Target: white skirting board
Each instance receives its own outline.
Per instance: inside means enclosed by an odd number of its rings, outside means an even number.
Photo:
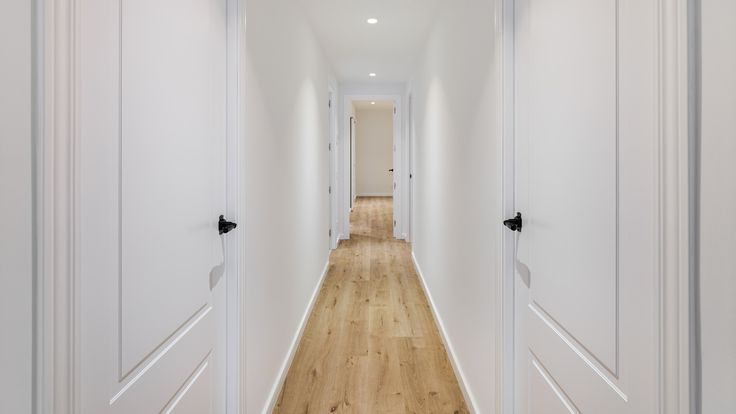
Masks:
[[[448,354],[450,361],[469,410],[473,414],[477,414],[478,410],[476,409],[477,405],[473,396],[467,386],[467,382],[458,361],[455,353],[444,326],[443,322],[435,305],[435,303],[429,290],[425,279],[414,252],[412,250],[412,260],[424,291],[428,299],[433,316],[438,326],[442,341]]]
[[[281,370],[276,382],[272,388],[268,401],[262,412],[264,414],[270,414],[274,409],[294,358],[311,314],[328,272],[330,264],[328,259],[318,282],[314,290],[311,298],[303,316],[301,322],[292,342],[288,353],[282,365]]]

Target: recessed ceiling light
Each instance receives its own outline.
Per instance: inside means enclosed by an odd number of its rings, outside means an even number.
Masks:
[[[367,23],[373,25],[377,24],[378,23],[378,19],[376,18],[369,18],[368,20],[367,18]]]
[[[375,102],[371,102],[371,105],[375,105],[377,103]]]
[[[369,76],[371,77],[375,77],[378,75],[375,73],[369,73]]]

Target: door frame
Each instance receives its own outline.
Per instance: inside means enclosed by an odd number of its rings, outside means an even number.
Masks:
[[[414,239],[414,218],[415,200],[414,195],[415,163],[415,142],[416,136],[414,98],[411,88],[407,94],[407,100],[406,117],[404,162],[406,167],[402,178],[406,180],[404,203],[406,207],[404,213],[403,234],[406,241],[410,244]]]
[[[352,172],[351,158],[352,154],[350,128],[352,114],[351,110],[355,101],[393,101],[396,113],[394,117],[393,136],[394,154],[393,158],[394,180],[396,187],[394,194],[394,209],[393,218],[396,222],[393,233],[395,239],[405,239],[406,235],[404,231],[405,192],[406,184],[403,178],[407,170],[403,156],[405,147],[402,117],[402,96],[397,94],[350,94],[343,97],[343,112],[342,116],[344,128],[342,137],[344,150],[340,154],[342,158],[341,165],[347,165],[347,171]],[[352,180],[350,172],[340,187],[345,190],[343,214],[343,239],[350,239],[351,188]]]
[[[656,81],[659,104],[655,111],[658,116],[658,158],[655,176],[659,190],[657,195],[659,207],[657,212],[659,264],[656,281],[660,299],[656,306],[658,322],[659,366],[658,380],[659,388],[659,414],[697,414],[698,384],[693,383],[690,373],[698,370],[698,361],[691,341],[696,334],[696,321],[693,306],[693,286],[697,276],[690,262],[694,260],[695,248],[691,234],[697,230],[691,222],[691,211],[695,194],[693,177],[696,173],[691,154],[691,148],[696,148],[697,137],[690,127],[692,109],[696,95],[695,86],[691,84],[691,65],[697,54],[691,43],[692,6],[699,0],[658,0],[657,5],[657,21],[652,24],[658,39],[658,51],[657,60],[659,71]],[[496,360],[502,368],[497,377],[502,385],[498,407],[503,414],[514,414],[516,345],[514,340],[516,315],[514,311],[515,251],[515,239],[512,233],[504,230],[501,221],[515,215],[514,198],[515,172],[515,26],[515,0],[503,0],[501,15],[501,72],[500,76],[503,128],[500,152],[503,158],[497,170],[502,178],[502,217],[498,217],[502,235],[503,254],[501,283],[503,292],[501,320],[495,322],[501,327]]]
[[[80,411],[81,393],[80,363],[81,325],[80,230],[81,226],[80,109],[78,104],[81,79],[80,60],[80,0],[33,0],[33,68],[34,222],[34,335],[33,414],[76,414]],[[245,55],[245,0],[226,0],[227,11],[226,116],[226,214],[235,220],[242,217],[242,193],[239,186],[242,155],[238,143],[244,117],[240,111],[244,85],[240,82]],[[240,277],[227,277],[226,340],[225,405],[229,414],[238,413],[241,402],[241,384],[244,373],[242,335],[244,331],[242,274],[244,255],[239,253],[246,227],[241,221],[237,237],[230,238],[226,245],[226,272]]]
[[[337,119],[337,88],[330,82],[328,89],[328,133],[329,185],[330,188],[328,198],[330,217],[330,229],[331,231],[329,249],[332,250],[336,249],[339,241],[339,236],[338,201],[339,197],[337,176],[339,176],[337,168],[338,164],[336,159],[338,152],[337,139],[338,132]]]

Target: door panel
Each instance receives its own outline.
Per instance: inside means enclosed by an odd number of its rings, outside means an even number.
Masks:
[[[526,371],[519,375],[517,406],[521,413],[563,412],[604,414],[653,413],[657,404],[656,269],[656,164],[657,86],[655,74],[655,4],[648,0],[518,0],[516,11],[517,208],[524,216],[524,229],[518,236],[517,267],[519,278],[517,300],[524,306],[518,307],[517,366]]]
[[[533,269],[545,269],[534,274],[533,303],[544,311],[612,372],[616,373],[616,288],[617,157],[616,114],[616,0],[563,0],[559,1],[535,1],[533,12],[530,16],[532,29],[529,46],[534,52],[531,64],[534,70],[530,79],[533,99],[530,110],[533,121],[527,162],[530,167],[528,212],[535,222],[529,227],[530,241],[526,257],[519,257]],[[570,188],[578,195],[560,197],[560,190]]]
[[[224,318],[221,281],[217,269],[224,260],[224,246],[217,227],[218,216],[225,212],[225,130],[226,0],[129,0],[118,2],[82,1],[81,6],[81,118],[81,279],[82,390],[81,413],[208,413],[224,404],[222,385],[222,343],[216,340]]]
[[[123,376],[156,350],[207,305],[210,294],[207,275],[217,262],[218,234],[213,229],[213,219],[224,211],[222,207],[224,175],[223,142],[224,108],[223,59],[224,33],[214,24],[223,17],[211,0],[191,0],[185,3],[168,0],[147,1],[127,0],[122,6],[122,59],[121,184],[122,273],[121,277],[122,319],[122,362]]]

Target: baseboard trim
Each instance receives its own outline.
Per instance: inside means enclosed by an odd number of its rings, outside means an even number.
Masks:
[[[268,398],[267,403],[261,414],[270,414],[274,409],[284,384],[295,355],[304,333],[305,329],[329,270],[329,258],[313,292],[306,310],[303,316],[298,329],[295,335],[287,355],[281,368],[280,372]]]
[[[413,251],[411,252],[412,260],[424,291],[428,299],[432,313],[437,324],[442,341],[448,353],[452,367],[458,381],[469,410],[471,414],[478,414],[476,402],[472,394],[467,386],[467,381],[461,368],[452,344],[446,331],[442,320],[428,287],[421,268]]]

